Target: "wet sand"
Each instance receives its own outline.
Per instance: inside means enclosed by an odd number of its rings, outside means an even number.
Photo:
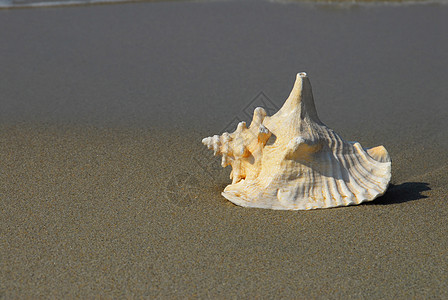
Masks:
[[[447,28],[446,5],[339,8],[301,4],[215,2],[211,3],[156,3],[29,10],[0,11],[0,92],[0,298],[52,297],[245,298],[444,298],[448,298],[448,204],[448,109],[448,44],[442,28]],[[298,71],[308,71],[321,120],[347,139],[359,141],[365,147],[383,144],[392,156],[392,184],[385,195],[370,203],[346,208],[292,212],[240,208],[225,200],[220,193],[229,180],[230,169],[223,169],[200,142],[201,138],[232,127],[235,119],[248,120],[252,107],[264,103],[274,110],[286,99]]]

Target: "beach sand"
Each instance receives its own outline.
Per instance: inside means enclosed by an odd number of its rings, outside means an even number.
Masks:
[[[334,7],[325,5],[237,2],[190,3],[174,2],[82,7],[11,10],[0,11],[0,245],[0,298],[156,298],[366,298],[371,299],[448,298],[448,150],[448,58],[448,42],[442,29],[448,27],[447,6],[435,5]],[[347,140],[357,140],[365,147],[384,145],[392,157],[392,184],[385,195],[370,203],[342,208],[307,211],[277,211],[236,207],[219,194],[229,182],[229,168],[223,169],[201,143],[201,138],[234,128],[235,119],[248,121],[254,106],[264,104],[274,111],[289,95],[297,71],[308,71],[321,120]]]

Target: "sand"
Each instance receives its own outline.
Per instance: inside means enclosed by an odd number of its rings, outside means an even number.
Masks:
[[[236,2],[190,3],[177,2],[0,11],[0,274],[0,298],[213,298],[365,298],[369,299],[448,298],[448,198],[448,101],[448,43],[442,28],[447,28],[446,5],[376,6],[344,8],[304,4]],[[384,144],[392,158],[393,182],[385,195],[371,203],[343,208],[295,212],[240,208],[225,200],[220,193],[229,180],[230,169],[223,169],[200,142],[201,138],[232,127],[236,118],[246,120],[253,107],[263,102],[274,109],[284,103],[298,71],[308,71],[321,120],[349,140],[356,140],[366,147]]]

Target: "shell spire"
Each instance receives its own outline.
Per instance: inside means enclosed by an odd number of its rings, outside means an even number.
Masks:
[[[313,131],[313,126],[309,126],[312,124],[323,124],[320,120],[315,105],[310,81],[305,71],[297,74],[293,89],[284,104],[277,113],[270,117],[266,117],[264,123],[276,136],[282,133],[289,138],[292,136],[299,134],[305,134]]]
[[[223,166],[231,164],[232,168],[232,183],[225,188],[222,195],[239,206],[289,210],[300,210],[351,205],[372,200],[386,192],[391,176],[391,161],[386,149],[382,146],[366,149],[356,142],[347,142],[320,121],[315,107],[310,80],[304,72],[297,74],[292,91],[280,110],[272,116],[267,116],[263,108],[255,108],[253,120],[249,128],[240,123],[236,131],[204,139],[203,143],[217,155],[223,155]],[[267,143],[271,136],[275,137],[274,143]]]
[[[309,119],[319,123],[321,122],[318,116],[314,101],[314,99],[311,86],[310,81],[305,72],[302,72],[297,74],[295,83],[291,92],[289,96],[280,110],[273,116],[271,118],[281,117],[286,115],[297,114],[300,116],[300,119]]]

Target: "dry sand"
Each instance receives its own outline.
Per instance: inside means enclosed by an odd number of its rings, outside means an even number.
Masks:
[[[213,3],[157,3],[52,9],[0,11],[0,213],[0,298],[96,297],[225,298],[380,298],[448,298],[448,187],[448,87],[448,42],[442,28],[447,28],[447,6],[366,7],[343,9],[295,4],[217,2]],[[247,119],[246,108],[261,90],[269,97],[272,109],[284,103],[297,71],[307,71],[311,79],[321,119],[347,139],[358,140],[366,147],[384,144],[393,158],[393,181],[386,195],[368,204],[343,208],[295,212],[240,208],[227,201],[219,194],[228,182],[229,169],[222,169],[200,142],[201,138],[230,127],[234,118]]]

